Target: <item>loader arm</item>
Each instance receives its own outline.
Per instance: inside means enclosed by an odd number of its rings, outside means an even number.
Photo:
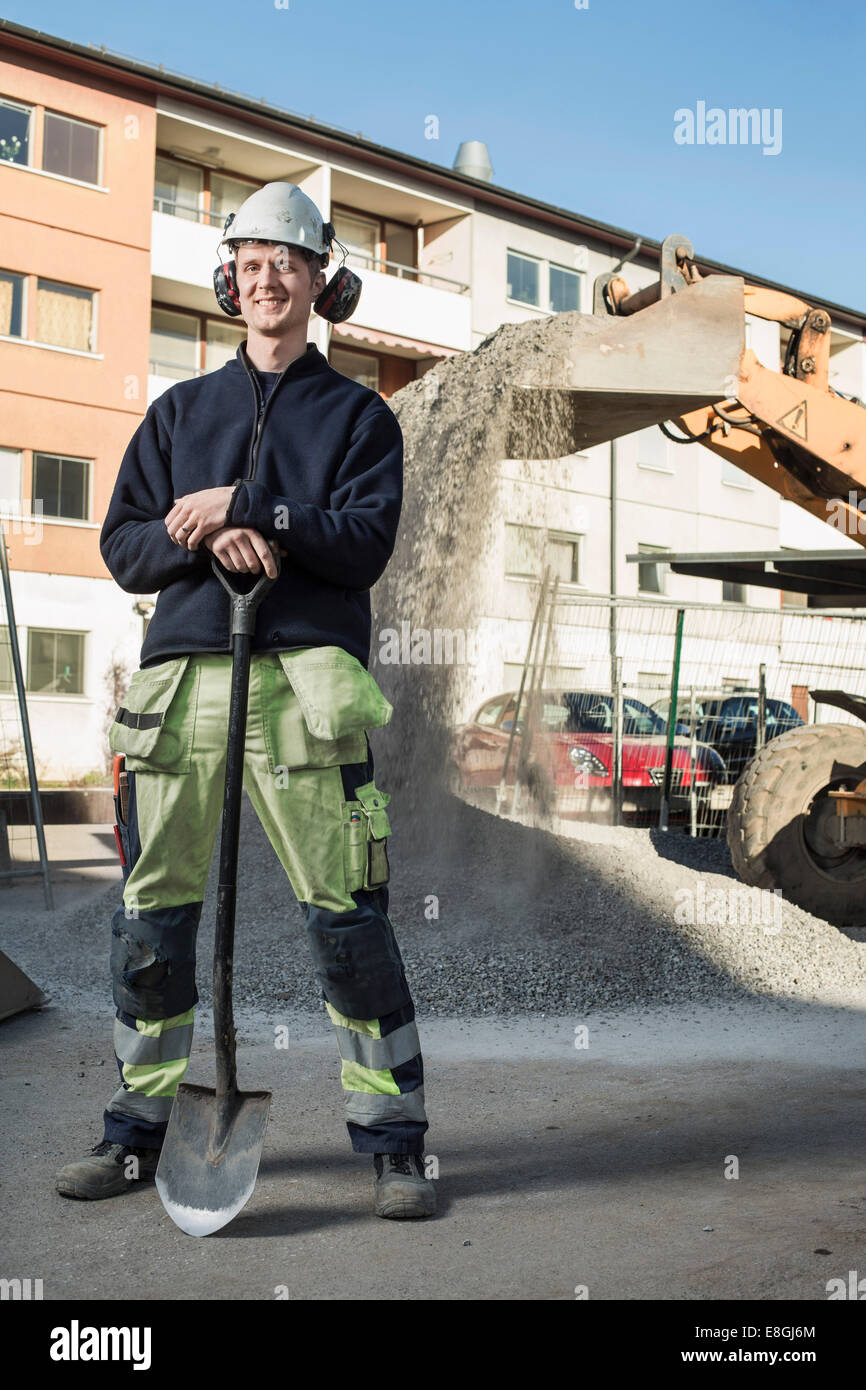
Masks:
[[[523,459],[561,457],[657,424],[681,444],[700,442],[785,498],[866,545],[866,408],[828,386],[831,318],[792,294],[749,284],[737,276],[699,274],[690,241],[674,234],[661,247],[659,280],[633,294],[615,271],[601,276],[595,282],[593,316],[566,312],[544,327],[546,352],[533,355],[511,386],[509,454]],[[777,372],[764,367],[745,345],[745,314],[776,322],[792,330],[783,368]],[[682,432],[682,437],[670,434],[667,421]]]
[[[752,351],[743,349],[734,392],[729,399],[684,415],[673,421],[691,441],[698,441],[819,519],[843,528],[866,547],[866,535],[857,520],[866,512],[866,413],[861,405],[838,395],[829,385],[830,317],[793,295],[743,282],[743,312],[792,329],[783,371],[775,372],[762,365]],[[660,281],[631,296],[620,277],[605,278],[602,291],[608,312],[627,315],[640,311],[669,293],[687,292],[702,279],[695,264],[692,247],[684,237],[673,236],[663,244]]]

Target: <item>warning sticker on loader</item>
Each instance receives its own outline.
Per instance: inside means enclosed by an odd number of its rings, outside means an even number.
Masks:
[[[803,400],[779,419],[777,423],[785,428],[788,432],[805,441],[807,437],[807,401]]]

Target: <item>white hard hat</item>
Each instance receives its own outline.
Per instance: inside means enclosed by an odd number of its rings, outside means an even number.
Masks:
[[[236,213],[228,218],[224,227],[223,242],[231,247],[244,241],[259,241],[298,246],[320,255],[329,254],[335,233],[332,225],[325,222],[314,202],[296,185],[285,182],[274,182],[266,185],[249,196]]]

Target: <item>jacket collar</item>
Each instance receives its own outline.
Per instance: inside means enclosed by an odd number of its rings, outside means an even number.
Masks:
[[[285,378],[292,379],[320,373],[328,368],[328,361],[313,342],[308,342],[304,353],[287,366],[280,375],[280,380]],[[254,367],[246,353],[246,338],[238,347],[235,357],[225,364],[225,369],[236,375],[241,374],[249,376]]]

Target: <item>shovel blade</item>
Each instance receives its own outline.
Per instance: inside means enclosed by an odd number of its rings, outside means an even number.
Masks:
[[[213,1088],[183,1084],[178,1087],[156,1173],[156,1187],[167,1213],[180,1229],[193,1236],[207,1236],[229,1223],[245,1206],[255,1187],[267,1123],[271,1092],[235,1092],[228,1117]]]

